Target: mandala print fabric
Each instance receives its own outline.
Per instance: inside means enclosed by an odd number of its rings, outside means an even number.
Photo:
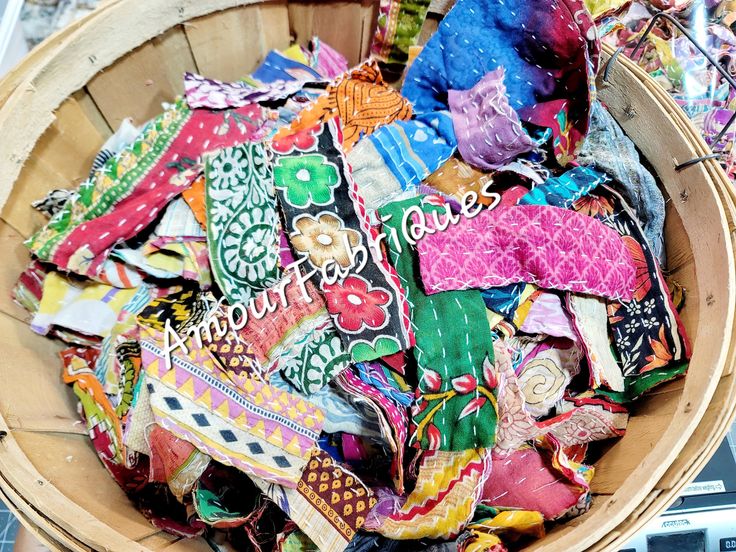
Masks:
[[[206,179],[207,229],[211,263],[215,279],[231,304],[240,302],[246,305],[256,292],[268,288],[278,280],[279,240],[279,225],[271,175],[265,149],[259,144],[247,144],[225,149],[207,158],[205,173]]]

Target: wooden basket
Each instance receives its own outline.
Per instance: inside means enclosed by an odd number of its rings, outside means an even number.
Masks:
[[[356,62],[367,55],[377,8],[374,0],[304,2],[221,0],[111,0],[82,21],[48,39],[0,84],[0,233],[5,261],[0,272],[0,431],[0,495],[32,531],[53,548],[80,550],[210,550],[202,540],[182,541],[155,529],[139,514],[100,464],[78,417],[73,393],[60,382],[59,344],[30,332],[25,311],[9,300],[9,290],[29,259],[21,241],[44,222],[28,205],[52,187],[75,187],[84,179],[95,153],[124,117],[131,116],[139,124],[160,112],[160,104],[181,92],[181,72],[190,70],[221,79],[234,79],[254,68],[268,50],[317,35]],[[636,529],[667,506],[716,449],[732,421],[736,404],[736,380],[733,376],[736,287],[732,234],[736,214],[732,186],[719,166],[710,160],[676,173],[674,165],[707,152],[707,148],[675,103],[647,76],[626,59],[619,59],[608,84],[600,83],[599,95],[654,168],[667,193],[666,241],[670,272],[688,291],[682,318],[695,346],[688,377],[657,388],[634,407],[626,436],[613,444],[596,465],[592,511],[553,529],[547,538],[532,545],[530,550],[617,550]],[[440,16],[429,18],[423,36],[431,34]]]

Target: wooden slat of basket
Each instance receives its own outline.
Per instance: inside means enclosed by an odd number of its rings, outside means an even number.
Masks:
[[[11,198],[3,212],[3,218],[24,236],[28,236],[34,230],[47,221],[43,215],[29,208],[31,202],[44,196],[48,190],[56,188],[72,189],[77,187],[86,178],[95,155],[92,150],[100,147],[106,137],[101,134],[99,128],[87,115],[84,109],[76,99],[70,97],[61,106],[56,114],[55,120],[40,139],[36,147],[34,156],[28,162],[13,190]]]
[[[0,265],[0,289],[7,290],[7,293],[0,293],[0,311],[14,318],[27,325],[31,318],[27,311],[14,302],[11,296],[10,291],[17,281],[20,273],[24,270],[28,263],[28,252],[22,243],[24,238],[14,229],[0,219],[0,249],[4,252],[3,261]]]
[[[190,21],[185,24],[186,34],[200,73],[208,77],[228,81],[238,80],[254,69],[271,49],[282,49],[289,46],[289,16],[286,1],[279,1],[266,4],[237,7],[207,15]],[[227,55],[227,51],[238,52],[240,55]],[[253,36],[260,37],[254,47]]]
[[[65,532],[50,524],[46,519],[42,530],[35,517],[29,517],[26,512],[16,507],[14,503],[14,498],[19,498],[13,493],[5,494],[4,489],[0,488],[0,499],[22,525],[42,544],[52,550],[70,550],[82,552],[89,552],[93,549],[81,544]]]
[[[289,2],[289,13],[290,25],[297,42],[304,44],[315,35],[322,40],[345,55],[350,66],[356,65],[367,56],[373,30],[376,3],[370,0],[361,0],[357,2]]]
[[[161,102],[171,102],[183,91],[182,76],[185,71],[196,71],[196,66],[189,48],[189,44],[182,28],[178,26],[169,30],[127,55],[112,66],[103,70],[88,83],[86,88],[111,128],[116,129],[125,117],[132,117],[134,124],[140,125],[162,112]],[[118,86],[122,82],[127,83],[125,87]]]

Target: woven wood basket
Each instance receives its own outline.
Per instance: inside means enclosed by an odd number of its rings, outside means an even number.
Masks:
[[[219,79],[234,79],[254,68],[270,49],[288,47],[291,38],[303,42],[316,34],[356,63],[367,55],[376,13],[375,0],[305,2],[222,0],[110,0],[92,14],[39,45],[0,85],[0,237],[4,261],[0,269],[0,494],[28,528],[53,549],[129,551],[211,550],[203,540],[184,541],[156,530],[139,514],[100,464],[78,419],[73,393],[61,383],[58,355],[61,345],[30,332],[26,313],[9,299],[9,290],[29,259],[21,241],[44,222],[29,204],[50,189],[76,187],[83,179],[98,148],[125,117],[132,116],[138,125],[159,112],[161,104],[182,91],[181,73],[188,69]],[[676,173],[675,165],[708,152],[706,145],[668,95],[630,61],[620,57],[607,83],[599,82],[599,95],[657,173],[667,196],[666,241],[670,272],[688,291],[683,319],[694,345],[691,367],[686,379],[663,385],[635,405],[625,438],[613,443],[596,465],[592,511],[552,530],[548,536],[529,550],[617,550],[640,526],[669,505],[714,452],[736,414],[736,379],[733,374],[736,291],[733,232],[736,215],[734,187],[712,159]],[[424,25],[423,39],[431,35],[442,15],[435,12]],[[438,11],[449,2],[435,2]]]

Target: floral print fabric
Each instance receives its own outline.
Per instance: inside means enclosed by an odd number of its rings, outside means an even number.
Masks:
[[[397,269],[411,306],[410,315],[417,342],[412,352],[417,363],[418,384],[415,403],[412,407],[413,430],[410,443],[423,449],[449,451],[455,451],[493,446],[495,440],[497,412],[495,390],[497,384],[493,367],[494,361],[490,329],[486,323],[485,308],[479,292],[474,290],[458,291],[427,295],[420,289],[415,257],[400,228],[406,210],[416,205],[428,212],[432,209],[422,204],[421,198],[391,203],[379,211],[385,228],[398,230],[394,232],[383,231],[390,236],[387,243],[392,261]]]
[[[298,141],[274,142],[275,157],[273,167],[274,182],[286,220],[286,230],[296,255],[307,259],[315,282],[324,293],[328,311],[353,361],[370,360],[406,349],[412,344],[412,335],[408,326],[407,307],[396,273],[384,258],[376,258],[371,251],[377,233],[368,223],[361,198],[358,194],[341,150],[339,129],[334,120],[304,132]],[[341,275],[333,284],[322,280],[323,269]],[[366,265],[357,270],[361,255]],[[355,250],[362,246],[362,253]]]
[[[658,263],[647,242],[635,216],[620,194],[605,186],[600,191],[576,202],[574,208],[579,212],[595,218],[618,232],[621,236],[635,264],[635,284],[632,298],[628,301],[608,302],[608,321],[613,335],[615,348],[625,379],[628,397],[634,398],[654,386],[685,373],[691,352],[690,344],[678,314],[672,303],[668,287],[660,270]]]

